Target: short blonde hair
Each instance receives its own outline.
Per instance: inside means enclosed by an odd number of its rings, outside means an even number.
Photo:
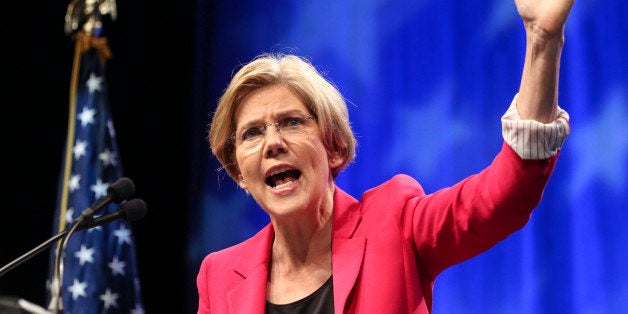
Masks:
[[[275,53],[265,53],[256,57],[236,72],[220,99],[209,128],[208,140],[212,152],[227,171],[231,178],[237,181],[238,169],[235,160],[235,147],[230,139],[235,131],[235,113],[241,101],[248,95],[255,90],[268,85],[279,84],[285,85],[295,93],[304,103],[310,112],[315,118],[321,130],[323,144],[329,153],[337,153],[345,159],[342,164],[332,170],[333,179],[355,159],[357,141],[350,125],[346,103],[336,86],[328,80],[305,58],[295,55]]]

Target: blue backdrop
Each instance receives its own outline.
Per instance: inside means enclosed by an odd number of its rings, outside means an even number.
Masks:
[[[338,177],[337,184],[355,197],[397,173],[409,173],[421,182],[427,193],[448,186],[488,165],[502,144],[500,119],[518,88],[525,46],[522,24],[513,1],[337,1],[235,1],[197,1],[195,104],[202,115],[197,118],[208,123],[216,103],[236,66],[265,51],[290,52],[308,57],[336,84],[349,102],[350,117],[359,142],[357,160]],[[437,279],[434,294],[434,313],[628,313],[628,233],[624,224],[628,219],[626,188],[628,131],[627,122],[628,42],[628,2],[611,0],[577,0],[567,25],[561,70],[559,103],[571,114],[572,132],[565,145],[542,202],[525,228],[478,257],[450,268]],[[189,276],[192,280],[204,255],[248,238],[269,221],[265,213],[229,179],[205,146],[198,149],[198,158],[204,166],[200,188],[195,192],[188,252]],[[196,295],[191,281],[189,295]]]

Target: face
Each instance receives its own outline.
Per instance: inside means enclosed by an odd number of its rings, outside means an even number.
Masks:
[[[321,140],[321,133],[315,119],[308,119],[311,115],[304,103],[289,89],[282,85],[271,85],[259,89],[248,95],[240,104],[235,114],[236,128],[236,160],[239,172],[238,181],[240,187],[248,191],[269,214],[273,218],[296,215],[304,215],[324,206],[331,207],[333,196],[333,180],[330,169],[341,164],[342,160],[338,154],[327,152]]]

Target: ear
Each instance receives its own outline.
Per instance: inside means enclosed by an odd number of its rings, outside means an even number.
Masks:
[[[241,174],[238,174],[237,176],[238,180],[237,182],[241,189],[242,188],[243,190],[247,190],[247,183],[245,179],[243,178]]]
[[[335,168],[339,166],[344,162],[344,158],[341,154],[337,152],[332,152],[334,153],[329,154],[328,158],[328,162],[329,166],[331,169]]]

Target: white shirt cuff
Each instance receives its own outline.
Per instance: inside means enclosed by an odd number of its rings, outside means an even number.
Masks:
[[[570,132],[569,117],[568,113],[558,106],[558,117],[553,121],[546,124],[533,120],[522,120],[517,110],[516,105],[517,95],[515,95],[508,109],[501,119],[502,123],[502,135],[507,144],[523,159],[546,159],[557,154]]]

